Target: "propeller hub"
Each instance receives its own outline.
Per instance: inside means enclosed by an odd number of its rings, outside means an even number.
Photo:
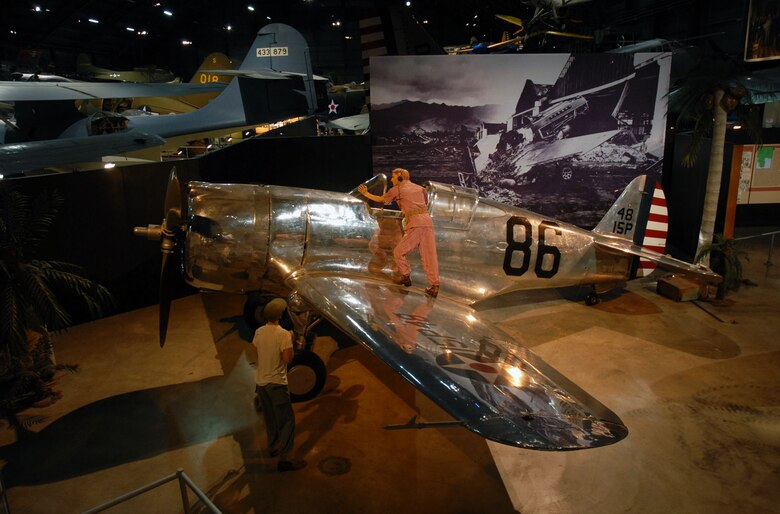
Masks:
[[[150,240],[157,241],[161,240],[162,234],[162,229],[161,225],[155,225],[151,224],[146,227],[134,227],[133,232],[134,236],[139,237],[144,237]]]

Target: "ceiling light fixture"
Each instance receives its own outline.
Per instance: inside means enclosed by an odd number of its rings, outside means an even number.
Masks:
[[[99,20],[98,20],[94,18],[90,18],[87,20],[91,23],[95,24],[99,24]]]
[[[173,12],[167,9],[166,9],[162,12],[166,15],[169,16],[173,16]]]
[[[252,12],[256,11],[255,10],[254,6],[250,4],[251,5],[247,5],[247,9]]]

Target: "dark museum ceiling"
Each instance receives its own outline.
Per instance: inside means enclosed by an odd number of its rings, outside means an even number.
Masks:
[[[218,50],[240,60],[260,27],[270,22],[284,22],[300,30],[309,42],[315,67],[319,73],[330,73],[347,81],[360,76],[360,54],[358,20],[373,9],[395,6],[408,10],[441,46],[464,44],[473,36],[482,41],[499,41],[504,31],[513,32],[513,26],[497,18],[494,14],[509,14],[528,21],[535,12],[531,0],[484,0],[480,1],[438,0],[405,2],[374,0],[308,0],[220,2],[201,0],[99,0],[43,0],[36,2],[16,0],[4,7],[4,14],[0,20],[0,59],[6,72],[12,67],[21,71],[40,71],[68,75],[75,71],[76,55],[88,52],[96,65],[118,70],[153,65],[169,69],[187,79],[207,54]],[[528,46],[527,50],[538,52],[577,51],[603,51],[617,46],[616,41],[634,42],[654,38],[661,38],[717,47],[737,58],[742,51],[748,2],[676,0],[594,0],[565,8],[561,13],[568,15],[557,29],[594,35],[594,42],[554,38]]]

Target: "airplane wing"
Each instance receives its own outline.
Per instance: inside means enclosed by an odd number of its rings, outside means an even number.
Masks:
[[[607,445],[621,440],[629,433],[618,416],[508,336],[480,318],[478,313],[468,306],[442,297],[432,299],[415,289],[404,289],[386,282],[319,274],[300,274],[290,278],[295,292],[330,321],[357,340],[457,420],[488,439],[511,445],[542,450],[570,450]]]
[[[229,76],[236,76],[259,79],[287,79],[291,76],[303,76],[303,74],[285,71],[281,72],[269,69],[263,70],[255,70],[240,69],[236,70],[202,70],[202,73],[208,73]],[[325,77],[321,76],[315,74],[311,77],[316,80],[329,80]]]
[[[351,116],[346,116],[330,120],[326,124],[328,128],[333,128],[354,131],[364,131],[368,129],[370,125],[369,114],[359,114]]]
[[[91,99],[148,97],[163,96],[181,96],[204,93],[221,92],[227,84],[217,82],[204,84],[185,83],[181,84],[159,83],[110,83],[88,82],[0,82],[0,101],[10,102],[17,101],[87,100]]]
[[[631,241],[617,236],[612,236],[605,234],[599,234],[595,242],[598,248],[604,251],[621,255],[628,254],[643,258],[657,263],[658,267],[666,270],[700,278],[708,283],[715,284],[722,282],[722,277],[705,266],[686,262],[654,251],[635,244]]]
[[[530,170],[534,165],[543,164],[588,151],[607,141],[620,132],[618,129],[562,139],[550,142],[545,141],[532,143],[527,150],[519,155],[518,160],[522,167],[518,167],[520,175]]]
[[[161,136],[136,132],[128,132],[103,135],[19,143],[12,143],[0,145],[0,173],[5,174],[37,169],[64,164],[98,161],[105,155],[119,154],[164,144],[165,140]]]

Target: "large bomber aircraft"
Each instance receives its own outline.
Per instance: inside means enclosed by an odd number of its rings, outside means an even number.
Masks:
[[[176,96],[140,97],[132,98],[131,108],[161,114],[179,114],[196,110],[203,107],[217,96],[218,92]],[[191,78],[190,83],[203,85],[216,83],[229,84],[233,77],[220,72],[234,69],[232,62],[225,54],[215,52],[207,56]]]
[[[412,263],[412,287],[397,286],[390,279],[394,269],[391,254],[404,229],[401,212],[373,206],[355,189],[349,194],[278,186],[189,182],[184,206],[175,170],[170,177],[163,224],[135,228],[135,234],[163,243],[162,285],[174,270],[183,269],[186,282],[200,289],[233,293],[253,293],[245,311],[256,315],[273,296],[287,296],[296,337],[296,355],[288,370],[291,391],[297,400],[311,399],[322,389],[327,374],[323,363],[312,350],[314,328],[324,319],[363,345],[450,414],[457,423],[489,439],[509,445],[540,450],[574,450],[612,444],[627,436],[627,429],[617,415],[482,317],[474,304],[514,291],[578,286],[590,290],[589,303],[595,303],[597,294],[639,274],[639,259],[713,283],[721,278],[707,268],[680,261],[648,248],[660,233],[667,214],[660,187],[642,175],[631,182],[595,229],[588,231],[518,208],[478,197],[474,189],[427,182],[430,213],[434,221],[442,285],[437,298],[428,297],[421,286],[427,285],[419,260]],[[161,286],[160,319],[161,346],[164,342],[171,301]],[[365,183],[369,192],[380,196],[387,188],[385,176],[380,174]],[[183,267],[172,257],[183,254]]]
[[[182,142],[198,138],[216,136],[266,123],[310,114],[325,107],[326,79],[313,75],[306,41],[298,31],[284,24],[270,24],[260,29],[239,70],[229,70],[234,79],[227,87],[220,83],[198,84],[198,92],[222,91],[220,95],[200,109],[182,114],[163,116],[140,115],[130,116],[109,112],[97,112],[86,117],[76,109],[74,100],[102,98],[129,98],[192,93],[193,84],[72,83],[44,83],[10,82],[0,83],[0,102],[14,102],[15,122],[0,119],[0,174],[71,163],[99,161],[102,156],[156,146],[179,136]],[[219,70],[214,73],[227,74],[228,70]]]

